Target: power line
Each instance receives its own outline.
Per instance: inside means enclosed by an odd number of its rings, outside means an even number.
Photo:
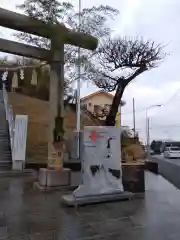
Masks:
[[[163,107],[169,104],[178,93],[179,93],[180,89],[180,87],[164,104],[161,104]],[[135,112],[139,112],[146,111],[147,108],[144,108],[140,109],[135,111]],[[133,111],[125,113],[120,114],[122,115],[128,115],[133,113]]]
[[[164,105],[163,103],[163,106],[166,105],[171,102],[174,97],[179,93],[180,89],[180,87],[167,101]]]
[[[152,129],[156,128],[154,129],[161,128],[179,128],[180,126],[180,125],[164,125],[160,126],[154,126],[150,128]]]
[[[126,115],[134,113],[133,112],[132,110],[131,112],[123,113],[120,114],[122,115]],[[141,112],[146,110],[146,108],[141,109],[134,111],[136,112]]]
[[[180,125],[176,124],[178,125],[173,124],[175,125],[168,125],[156,126],[150,127],[151,130],[154,129],[167,128],[165,129],[172,128],[180,128]],[[139,130],[144,130],[144,128],[136,128],[136,130],[141,131]]]

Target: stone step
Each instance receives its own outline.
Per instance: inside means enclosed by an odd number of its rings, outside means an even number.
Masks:
[[[9,132],[8,127],[8,123],[6,119],[5,110],[3,99],[2,91],[0,91],[0,127],[0,170],[10,170],[12,167],[12,158],[10,142]]]
[[[12,162],[10,158],[5,159],[7,158],[3,158],[1,159],[0,160],[0,166],[3,165],[5,164],[3,163],[8,163],[8,164]]]
[[[8,143],[6,144],[4,143],[0,145],[0,151],[3,150],[11,151],[10,143],[9,145]]]
[[[11,149],[10,144],[6,143],[4,143],[0,145],[0,151],[3,150],[7,151],[11,151]]]
[[[13,160],[4,158],[0,160],[0,166],[4,165],[6,163],[7,164],[11,164],[13,162],[11,161]]]
[[[11,161],[12,160],[12,156],[10,154],[8,155],[4,155],[4,153],[2,157],[1,155],[0,162],[3,161]]]
[[[9,149],[4,149],[0,148],[0,153],[2,153],[3,150],[3,154],[10,154],[11,152],[11,150]],[[0,156],[1,158],[1,155]]]
[[[1,161],[0,162],[0,167],[3,166],[10,166],[11,165],[11,161],[7,162],[9,161],[3,161],[5,160]]]
[[[1,155],[0,160],[0,162],[2,158],[11,158],[11,156],[12,156],[10,152],[8,153],[4,153],[3,151],[3,156],[0,152]]]
[[[8,135],[4,135],[0,136],[0,142],[5,141],[10,141],[9,133]]]
[[[11,161],[12,157],[11,155],[7,156],[8,155],[3,155],[2,157],[1,155],[0,162],[3,161]]]
[[[8,141],[4,140],[6,141],[0,141],[0,146],[10,146],[10,143],[8,139]]]
[[[2,144],[4,143],[5,144],[9,144],[10,146],[10,142],[9,138],[7,139],[1,139],[1,136],[0,139],[0,144],[4,145]]]
[[[7,147],[11,148],[11,145],[9,141],[0,141],[0,149],[2,145],[2,147]]]
[[[12,169],[12,165],[3,165],[5,166],[0,166],[0,171],[5,170],[11,170]]]
[[[10,154],[11,156],[11,151],[8,149],[0,149],[0,153],[3,153],[5,155]],[[1,154],[0,156],[1,158]]]

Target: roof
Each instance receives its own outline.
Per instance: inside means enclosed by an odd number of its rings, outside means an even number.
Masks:
[[[97,126],[105,124],[103,123],[105,122],[99,119],[99,118],[95,116],[89,111],[87,109],[81,108],[81,113],[83,113],[89,117]],[[72,103],[67,103],[68,107],[69,105],[73,111],[76,111],[76,104]]]
[[[81,97],[81,101],[87,100],[87,99],[102,93],[106,95],[111,98],[112,98],[113,101],[114,95],[110,93],[103,90],[99,90],[99,91],[94,92],[82,98]],[[125,103],[124,101],[121,101],[121,104],[122,106],[126,104]]]
[[[82,98],[81,97],[81,101],[85,100],[92,97],[97,95],[103,93],[109,97],[113,99],[114,96],[110,93],[107,92],[103,90],[99,90],[99,91],[94,92]]]

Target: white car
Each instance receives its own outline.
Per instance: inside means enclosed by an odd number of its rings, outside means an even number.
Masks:
[[[180,147],[167,147],[164,152],[164,158],[180,158]]]

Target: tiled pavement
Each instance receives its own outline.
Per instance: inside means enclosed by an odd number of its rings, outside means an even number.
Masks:
[[[4,239],[19,240],[65,240],[79,240],[83,239],[106,240],[115,240],[119,239],[126,240],[180,240],[180,191],[173,186],[161,177],[146,173],[147,190],[145,195],[145,199],[138,199],[129,201],[110,203],[81,207],[77,209],[64,207],[60,203],[61,192],[42,193],[37,190],[33,189],[33,179],[30,177],[16,178],[0,178],[0,240]]]

